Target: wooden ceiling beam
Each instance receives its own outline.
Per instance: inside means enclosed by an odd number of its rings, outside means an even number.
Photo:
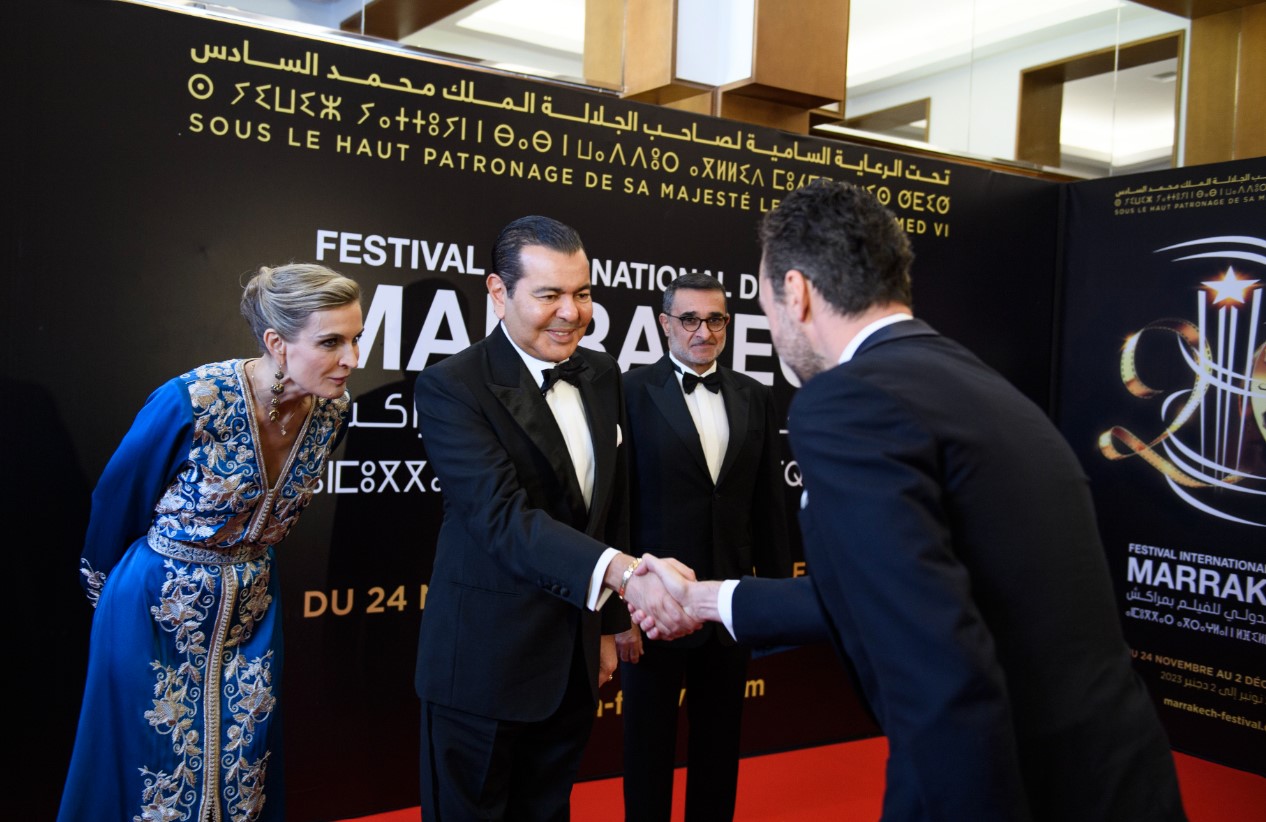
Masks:
[[[374,0],[363,7],[364,26],[362,30],[362,13],[358,12],[344,20],[339,26],[342,31],[353,32],[390,40],[398,41],[451,15],[473,4],[476,0]]]
[[[1135,0],[1138,4],[1189,19],[1193,19],[1243,8],[1259,4],[1263,0]]]

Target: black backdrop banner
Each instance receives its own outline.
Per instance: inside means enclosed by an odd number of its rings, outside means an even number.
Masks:
[[[1128,641],[1176,749],[1266,776],[1266,398],[1266,327],[1263,314],[1266,268],[1266,160],[1252,160],[1080,183],[1069,188],[1060,403],[1061,425],[1090,474]]]
[[[354,418],[316,499],[279,554],[287,646],[284,689],[288,807],[296,820],[337,819],[417,804],[417,710],[411,677],[442,499],[414,423],[411,386],[418,371],[485,335],[493,319],[485,297],[486,250],[502,224],[527,213],[546,213],[578,228],[594,263],[595,323],[584,344],[605,349],[627,370],[656,360],[663,348],[655,321],[663,285],[683,271],[709,271],[726,282],[735,318],[723,362],[772,386],[784,409],[796,386],[775,355],[755,295],[757,218],[788,192],[819,176],[869,186],[902,219],[915,245],[915,311],[937,329],[967,344],[1044,407],[1050,407],[1057,308],[1063,304],[1061,422],[1092,473],[1132,644],[1155,695],[1189,706],[1161,708],[1176,745],[1192,753],[1261,772],[1260,639],[1260,529],[1208,515],[1171,492],[1167,477],[1140,459],[1107,461],[1096,444],[1101,433],[1119,425],[1150,441],[1178,410],[1130,394],[1119,378],[1120,339],[1159,320],[1197,321],[1192,282],[1218,277],[1213,260],[1176,260],[1221,246],[1155,254],[1159,247],[1225,235],[1263,236],[1243,186],[1261,185],[1262,162],[1068,186],[960,163],[814,138],[624,101],[612,95],[449,66],[404,53],[113,0],[50,0],[21,8],[13,67],[17,137],[10,198],[19,210],[7,254],[4,477],[6,522],[28,522],[39,538],[13,551],[21,582],[8,601],[24,658],[19,704],[47,706],[46,719],[20,737],[22,796],[33,819],[50,817],[61,788],[82,690],[90,607],[77,586],[77,563],[92,484],[148,393],[167,378],[203,362],[255,353],[236,306],[245,277],[259,264],[319,260],[359,280],[365,290],[364,367],[353,376]],[[762,657],[751,668],[742,744],[746,754],[810,746],[878,733],[828,648],[808,647]],[[581,777],[620,772],[621,705],[618,682],[606,687]],[[1260,451],[1248,449],[1235,470],[1253,474],[1224,488],[1185,491],[1207,505],[1261,523]],[[1135,591],[1223,611],[1198,617],[1247,634],[1195,631],[1133,617]],[[1204,182],[1221,205],[1125,216],[1138,187]],[[1151,329],[1137,350],[1141,380],[1168,393],[1179,390],[1150,369],[1182,369],[1181,350],[1153,353]],[[1263,279],[1261,261],[1229,256],[1240,276]],[[796,465],[786,454],[787,503],[798,499]],[[1179,590],[1180,564],[1194,568],[1197,591]],[[1073,205],[1067,238],[1057,230],[1066,193]],[[1066,243],[1070,272],[1061,295],[1059,259]],[[1129,553],[1136,543],[1175,555]],[[1187,680],[1217,686],[1199,698]],[[1221,589],[1200,588],[1217,571]],[[1241,408],[1229,387],[1224,408]],[[1235,573],[1243,600],[1227,590]],[[1252,324],[1241,310],[1237,334]],[[1247,425],[1244,443],[1261,442]]]

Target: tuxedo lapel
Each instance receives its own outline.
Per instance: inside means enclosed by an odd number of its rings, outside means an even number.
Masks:
[[[563,479],[567,492],[569,507],[574,513],[586,511],[583,496],[573,463],[553,413],[521,358],[498,326],[487,339],[487,349],[490,380],[489,389],[521,427],[530,443],[544,455],[557,475]],[[575,522],[583,522],[587,518],[582,516]]]
[[[680,440],[699,468],[710,480],[711,476],[698,431],[688,409],[680,383],[677,378],[675,366],[665,357],[652,367],[658,369],[657,379],[647,383],[647,393],[674,433]]]
[[[610,419],[610,412],[599,400],[596,381],[607,378],[608,365],[604,363],[595,363],[586,359],[590,366],[581,375],[579,389],[589,427],[594,456],[594,483],[588,520],[588,531],[592,533],[597,524],[603,521],[604,517],[600,501],[608,498],[613,487],[617,462],[616,453],[617,449],[616,434],[619,419]],[[572,356],[581,357],[581,352],[578,348]]]
[[[748,425],[749,409],[751,405],[750,390],[742,386],[733,377],[733,372],[717,367],[722,379],[722,394],[729,424],[729,435],[727,449],[718,474],[717,483],[718,487],[726,477],[742,448]]]

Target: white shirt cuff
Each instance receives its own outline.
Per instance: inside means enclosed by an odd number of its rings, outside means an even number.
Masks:
[[[718,594],[717,608],[720,620],[731,636],[737,640],[733,624],[732,600],[734,590],[738,586],[739,580],[730,579],[722,581]]]
[[[601,556],[591,576],[586,602],[587,607],[593,611],[599,610],[605,603],[612,592],[609,588],[604,587],[603,582],[609,563],[621,553],[616,548],[608,547]]]

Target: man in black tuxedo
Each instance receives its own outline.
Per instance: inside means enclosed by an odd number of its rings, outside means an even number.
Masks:
[[[676,557],[703,579],[721,579],[747,574],[785,578],[791,572],[781,470],[781,438],[770,390],[753,379],[718,364],[729,320],[724,285],[710,274],[688,273],[674,280],[665,288],[659,321],[670,351],[654,364],[626,372],[624,385],[631,455],[632,545],[639,551]],[[672,643],[650,640],[643,646],[637,626],[618,636],[623,694],[625,819],[629,822],[668,822],[671,814],[679,701],[683,684],[689,731],[685,820],[731,820],[734,814],[742,710],[750,649],[736,644],[725,631],[711,625]]]
[[[785,581],[675,582],[671,587],[695,616],[723,620],[743,643],[830,638],[852,671],[890,743],[883,820],[1107,822],[1184,819],[1171,750],[1123,637],[1086,477],[1073,452],[1043,412],[973,354],[912,317],[909,269],[913,257],[904,231],[872,195],[855,186],[821,179],[787,197],[761,223],[760,302],[778,352],[802,382],[788,413],[790,444],[804,480],[800,519],[809,576]],[[647,559],[642,566],[671,578],[671,568]],[[642,627],[659,636],[651,618]]]
[[[422,702],[421,775],[423,817],[429,822],[459,822],[476,819],[567,820],[571,787],[594,719],[598,687],[611,677],[617,663],[614,634],[628,627],[627,610],[609,594],[647,605],[664,590],[631,577],[638,561],[617,549],[628,544],[627,475],[623,397],[617,363],[606,353],[577,348],[593,316],[589,263],[577,232],[551,218],[531,216],[512,221],[497,237],[487,286],[500,323],[485,339],[421,372],[414,387],[423,445],[443,490],[444,510],[420,633],[415,685]]]

